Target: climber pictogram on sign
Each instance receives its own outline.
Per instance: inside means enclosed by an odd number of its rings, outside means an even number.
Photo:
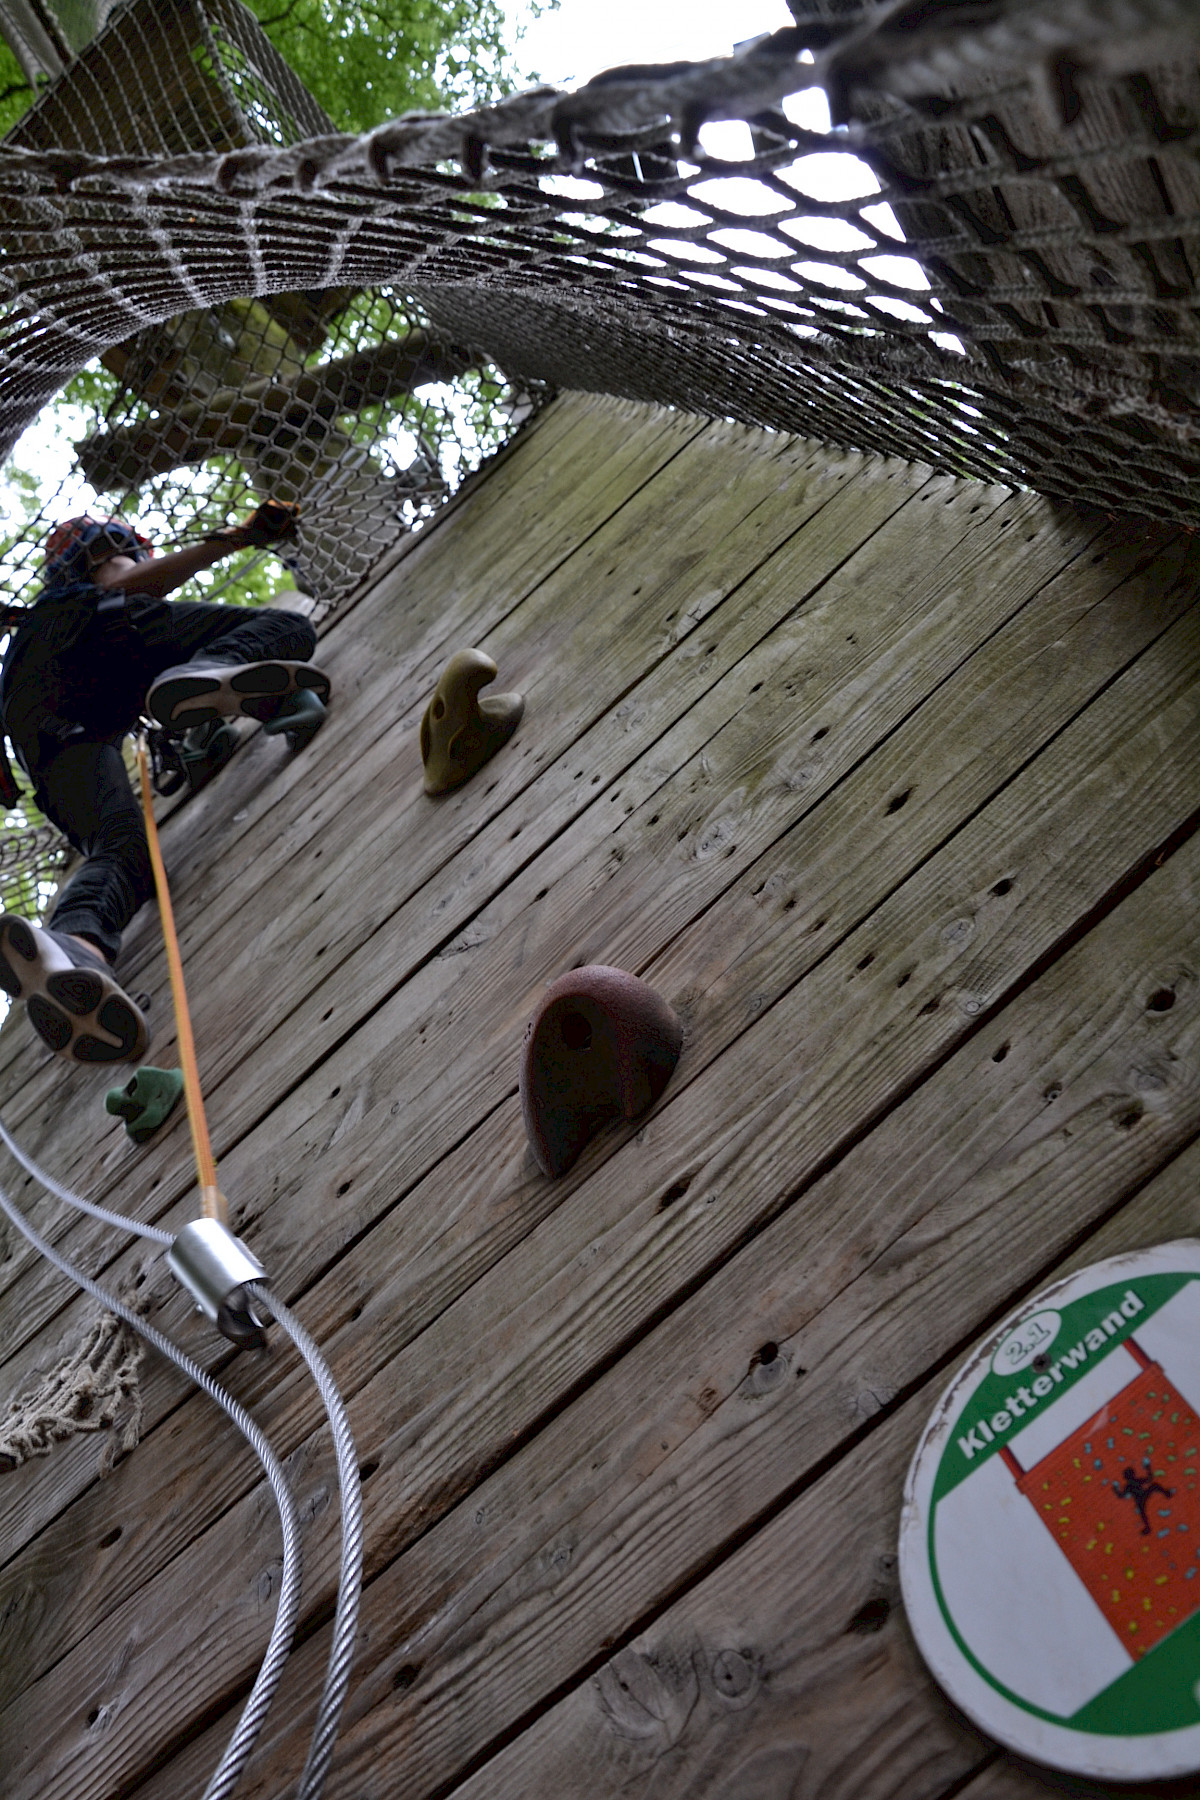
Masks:
[[[1138,1660],[1200,1607],[1200,1486],[1198,1468],[1200,1421],[1157,1364],[1149,1363],[1099,1412],[1019,1478],[1017,1483],[1128,1652]],[[1133,1338],[1124,1347],[1137,1355]]]

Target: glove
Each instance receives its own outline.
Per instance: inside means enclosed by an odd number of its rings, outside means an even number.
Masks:
[[[269,500],[264,502],[241,524],[220,528],[213,536],[238,548],[259,547],[283,540],[294,540],[297,534],[300,509],[298,504]]]

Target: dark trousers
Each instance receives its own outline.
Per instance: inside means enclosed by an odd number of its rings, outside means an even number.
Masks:
[[[36,640],[25,649],[5,686],[5,720],[18,755],[34,783],[36,804],[87,859],[59,897],[48,922],[56,930],[88,938],[115,960],[124,929],[154,888],[140,804],[130,785],[119,746],[142,712],[148,687],[160,673],[203,652],[206,659],[243,663],[270,659],[309,660],[316,646],[315,632],[303,616],[276,609],[247,609],[204,603],[131,600],[124,614],[96,618],[69,649],[40,658]],[[82,725],[83,731],[62,741],[62,723]]]

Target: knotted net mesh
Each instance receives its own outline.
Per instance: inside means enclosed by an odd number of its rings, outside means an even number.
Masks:
[[[0,195],[9,226],[0,278],[0,438],[9,445],[63,383],[100,357],[123,386],[82,440],[78,468],[107,496],[153,493],[222,510],[236,485],[300,499],[306,511],[296,570],[322,603],[333,602],[449,485],[445,441],[456,439],[460,467],[505,433],[497,396],[563,385],[673,405],[888,454],[1105,508],[1194,524],[1200,492],[1200,338],[1195,273],[1200,252],[1200,11],[1188,0],[792,0],[795,26],[715,62],[615,69],[572,95],[541,89],[459,116],[410,115],[357,139],[335,133],[235,0],[131,0],[0,151]],[[160,34],[129,90],[129,34]]]
[[[390,285],[289,292],[223,294],[216,304],[182,306],[167,316],[133,298],[120,341],[106,346],[65,398],[76,401],[74,461],[61,484],[11,537],[0,560],[10,593],[20,595],[40,571],[40,541],[56,518],[84,511],[140,516],[157,540],[173,541],[208,530],[267,496],[319,509],[323,522],[288,563],[319,613],[351,590],[393,539],[439,505],[466,467],[505,437],[509,424],[494,370],[435,332],[416,301]],[[9,135],[6,151],[154,157],[291,144],[332,131],[331,122],[237,0],[125,4]],[[33,204],[8,214],[7,253],[15,292],[25,291],[19,261],[40,220],[51,257],[118,297],[127,276],[110,274],[90,229]],[[0,383],[24,400],[23,372],[6,358]],[[122,261],[143,260],[148,249],[136,229],[125,240]],[[78,374],[69,336],[59,325],[67,358],[56,379]],[[231,586],[262,594],[264,582],[247,583],[245,566]],[[50,324],[44,299],[34,303],[40,328]],[[184,272],[180,300],[197,298]]]

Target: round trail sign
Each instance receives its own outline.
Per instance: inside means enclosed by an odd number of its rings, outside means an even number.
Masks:
[[[900,1567],[905,1603],[917,1643],[938,1682],[977,1724],[1014,1751],[1049,1765],[1098,1778],[1155,1780],[1200,1771],[1200,1241],[1188,1239],[1094,1265],[1029,1301],[973,1356],[943,1397],[917,1448],[906,1484],[900,1536]]]

